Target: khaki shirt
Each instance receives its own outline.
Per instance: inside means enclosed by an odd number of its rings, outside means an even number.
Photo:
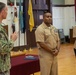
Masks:
[[[73,29],[73,38],[76,38],[76,26],[74,26]],[[74,47],[76,50],[76,41],[75,39]]]
[[[46,26],[45,23],[43,23],[40,25],[39,26],[35,32],[36,38],[36,42],[44,42],[53,49],[57,47],[57,43],[60,39],[59,38],[57,29],[52,25],[49,26],[51,27]],[[38,46],[40,49],[39,43]]]
[[[74,26],[73,29],[73,38],[76,38],[76,26]]]
[[[76,50],[76,41],[75,39],[74,47]]]
[[[57,42],[60,40],[58,34],[57,29],[52,25],[49,26],[51,27],[48,27],[44,24],[46,23],[41,23],[43,24],[39,25],[35,32],[36,40],[36,42],[44,42],[53,49],[57,47]],[[57,70],[57,57],[53,55],[49,52],[40,47],[40,46],[41,45],[37,44],[39,49],[38,52],[39,50],[39,55],[40,65],[41,75],[58,75]]]

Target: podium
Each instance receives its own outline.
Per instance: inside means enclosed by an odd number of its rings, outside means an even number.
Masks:
[[[61,43],[65,43],[65,41],[64,30],[62,29],[58,29],[58,31]]]
[[[74,43],[76,39],[76,38],[73,38],[73,29],[70,29],[70,43]]]

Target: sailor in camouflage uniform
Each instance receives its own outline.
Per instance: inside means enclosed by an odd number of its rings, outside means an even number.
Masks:
[[[10,60],[10,53],[14,45],[14,42],[17,38],[17,34],[15,31],[11,36],[11,40],[9,40],[7,34],[6,35],[6,31],[2,26],[2,20],[5,19],[6,19],[7,14],[7,10],[8,10],[5,4],[1,2],[0,3],[0,75],[10,75],[10,67],[11,69]]]
[[[36,39],[37,45],[39,49],[39,55],[40,65],[41,75],[58,75],[57,59],[57,57],[60,47],[60,39],[59,38],[57,29],[52,25],[51,26],[52,16],[49,12],[45,12],[43,16],[43,20],[44,22],[38,26],[38,27],[35,32]]]

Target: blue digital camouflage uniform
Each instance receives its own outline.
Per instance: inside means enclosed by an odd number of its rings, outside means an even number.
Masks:
[[[10,62],[10,52],[13,47],[13,45],[14,45],[12,40],[9,40],[5,29],[3,28],[1,24],[0,23],[0,75],[10,75],[8,74],[1,74],[2,72],[5,73],[6,71],[10,72],[9,71],[11,67]]]

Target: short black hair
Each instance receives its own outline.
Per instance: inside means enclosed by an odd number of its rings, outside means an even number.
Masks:
[[[44,11],[43,13],[43,17],[44,17],[46,13],[51,13],[48,11]]]
[[[0,13],[2,10],[6,5],[5,3],[1,2],[0,3]]]
[[[46,13],[50,13],[48,10],[43,12],[45,14]]]

